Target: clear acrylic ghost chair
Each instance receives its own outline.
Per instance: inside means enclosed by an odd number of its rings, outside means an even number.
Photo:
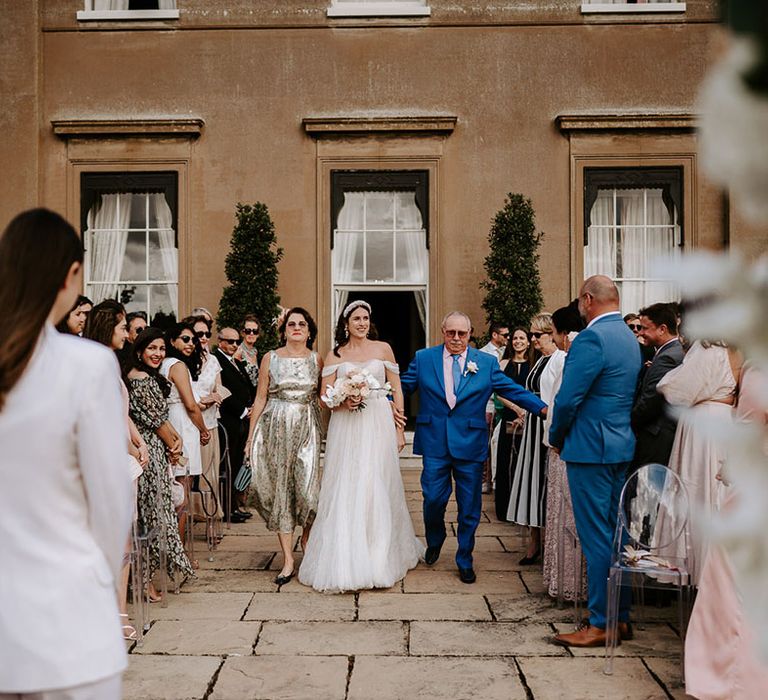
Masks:
[[[216,484],[211,483],[205,475],[201,474],[199,478],[199,486],[196,494],[199,498],[201,508],[205,527],[205,537],[208,549],[208,562],[214,562],[214,552],[218,546],[221,517],[220,515],[218,491],[218,479],[216,479]]]
[[[668,589],[670,584],[676,586],[678,593],[680,634],[683,650],[690,592],[688,525],[690,518],[690,503],[686,487],[677,474],[664,465],[648,463],[631,474],[623,488],[620,499],[607,591],[606,652],[604,673],[610,675],[613,671],[613,659],[618,640],[617,632],[620,590],[625,583]]]
[[[581,623],[582,611],[582,592],[584,576],[584,561],[580,543],[571,508],[570,515],[567,507],[571,501],[570,490],[566,488],[567,482],[567,475],[563,473],[563,480],[554,486],[561,489],[556,529],[559,534],[558,544],[557,579],[557,606],[562,609],[564,601],[563,591],[565,584],[565,558],[566,550],[570,549],[574,558],[578,563],[573,572],[572,589],[575,595],[574,602],[574,626],[578,627]]]
[[[233,478],[229,435],[224,425],[219,420],[218,425],[221,449],[219,468],[219,502],[223,504],[223,508],[226,526],[226,529],[231,529],[231,513],[232,509],[231,486]],[[218,534],[222,536],[223,532]]]

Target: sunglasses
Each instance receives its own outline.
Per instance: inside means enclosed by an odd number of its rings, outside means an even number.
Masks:
[[[240,331],[245,335],[259,335],[259,330],[257,329],[247,329],[247,328]]]
[[[220,337],[219,339],[219,343],[238,343],[240,339],[236,339]]]
[[[543,332],[539,332],[531,331],[529,334],[531,338],[535,338],[538,339],[542,337],[543,335],[547,335],[549,333]]]
[[[443,332],[446,336],[451,337],[465,338],[469,335],[469,331],[449,330],[444,330]]]
[[[193,336],[188,335],[184,334],[186,335],[180,335],[178,338],[184,343],[188,343],[192,341],[193,340]]]
[[[500,335],[505,338],[509,338],[510,334],[511,333],[507,332],[505,333],[497,333]]]
[[[212,337],[212,333],[209,331],[198,331],[194,333],[197,338],[202,338],[204,337],[209,339]]]
[[[642,326],[639,324],[628,324],[629,328],[634,331],[640,331],[642,330]]]

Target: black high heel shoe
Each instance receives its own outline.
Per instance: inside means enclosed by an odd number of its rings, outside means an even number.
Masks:
[[[529,556],[527,555],[519,560],[519,565],[524,566],[531,565],[537,563],[541,555],[541,548],[539,547],[533,554]]]
[[[287,575],[280,574],[276,577],[275,582],[276,584],[281,586],[290,582],[295,574],[295,570],[293,570]]]

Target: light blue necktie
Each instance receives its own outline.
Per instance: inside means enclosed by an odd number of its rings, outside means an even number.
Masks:
[[[461,379],[461,368],[459,362],[461,355],[459,354],[452,355],[453,359],[452,370],[453,384],[453,388],[454,396],[456,396],[458,391],[459,386]]]

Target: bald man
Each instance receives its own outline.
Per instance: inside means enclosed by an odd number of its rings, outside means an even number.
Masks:
[[[594,276],[587,279],[581,288],[578,301],[580,313],[588,325],[573,342],[566,360],[561,387],[554,401],[550,443],[566,463],[576,526],[587,564],[589,619],[574,633],[555,636],[555,643],[565,646],[591,647],[604,645],[606,640],[607,583],[620,494],[635,447],[635,438],[631,426],[631,412],[642,362],[639,343],[620,315],[619,294],[614,282],[605,276]],[[629,588],[623,587],[619,606],[619,633],[625,639],[632,637],[629,622]]]

